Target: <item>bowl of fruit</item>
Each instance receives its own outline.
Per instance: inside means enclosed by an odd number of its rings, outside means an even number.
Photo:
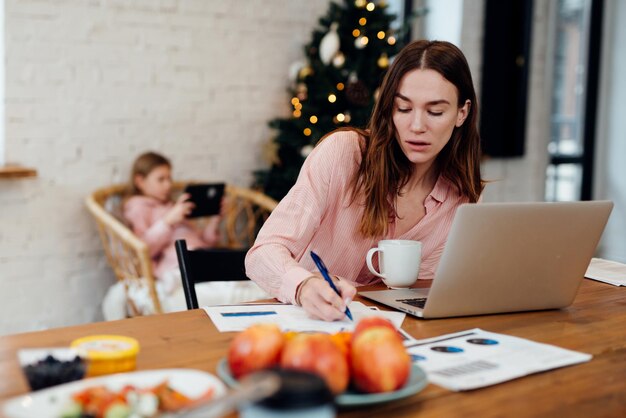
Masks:
[[[227,356],[218,363],[217,372],[227,385],[236,388],[239,379],[252,372],[274,367],[311,372],[320,376],[335,396],[335,403],[341,407],[357,406],[391,401],[409,396],[422,390],[427,384],[426,374],[420,367],[413,363],[403,344],[403,338],[391,322],[379,317],[365,317],[357,324],[353,332],[341,332],[334,334],[283,331],[275,324],[256,324],[236,335],[230,344]]]

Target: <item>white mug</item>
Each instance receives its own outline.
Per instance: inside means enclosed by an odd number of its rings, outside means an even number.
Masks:
[[[367,254],[366,261],[369,270],[375,275],[382,278],[384,283],[391,288],[405,288],[410,286],[416,282],[418,275],[421,258],[421,242],[409,240],[380,240],[377,247],[370,249]],[[380,272],[375,270],[372,264],[372,258],[375,252],[379,252],[379,262]]]

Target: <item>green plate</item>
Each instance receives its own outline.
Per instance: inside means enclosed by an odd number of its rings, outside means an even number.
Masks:
[[[428,383],[426,373],[418,366],[413,363],[408,382],[401,389],[391,392],[377,393],[367,394],[349,390],[336,397],[335,401],[338,406],[345,407],[361,406],[387,402],[407,397],[417,393],[423,389]],[[239,385],[238,381],[235,379],[231,373],[226,359],[221,359],[217,366],[217,374],[229,387],[233,388]]]

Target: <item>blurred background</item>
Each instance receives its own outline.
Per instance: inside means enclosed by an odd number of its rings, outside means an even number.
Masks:
[[[172,160],[175,178],[223,181],[247,187],[259,181],[254,174],[275,164],[276,132],[267,122],[292,116],[293,67],[306,58],[305,47],[317,31],[320,36],[329,31],[319,19],[328,14],[330,0],[257,0],[241,1],[165,0],[0,0],[3,30],[0,92],[4,97],[0,121],[0,167],[16,164],[36,170],[36,177],[17,178],[0,173],[0,335],[102,320],[100,305],[105,291],[116,280],[106,262],[95,225],[84,206],[84,198],[96,188],[127,181],[132,160],[147,149],[161,152]],[[609,199],[616,203],[596,256],[626,262],[626,141],[620,121],[626,113],[626,80],[618,75],[626,65],[626,14],[626,3],[618,0],[388,0],[370,2],[397,15],[397,29],[406,19],[410,31],[402,32],[403,39],[444,39],[457,44],[467,56],[479,95],[484,152],[483,176],[491,182],[485,190],[484,201],[559,201]]]

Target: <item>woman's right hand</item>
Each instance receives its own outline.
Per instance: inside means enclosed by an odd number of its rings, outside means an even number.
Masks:
[[[179,196],[174,205],[166,214],[164,218],[164,221],[171,226],[173,226],[185,220],[187,215],[189,215],[195,206],[193,202],[189,201],[190,196],[188,193],[184,193]]]
[[[298,302],[304,309],[310,317],[327,321],[342,320],[345,316],[346,305],[350,303],[356,294],[356,288],[346,280],[332,275],[335,285],[341,294],[339,295],[334,291],[319,273],[305,280],[298,289]]]

